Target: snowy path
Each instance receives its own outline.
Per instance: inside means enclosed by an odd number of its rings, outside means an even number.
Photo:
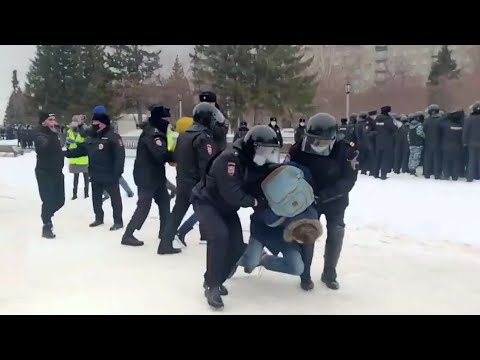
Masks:
[[[233,279],[226,282],[231,294],[225,298],[225,314],[430,314],[443,313],[480,314],[480,236],[474,234],[479,217],[474,201],[480,198],[480,183],[427,181],[422,178],[414,179],[406,175],[393,177],[385,182],[361,176],[352,195],[346,219],[347,229],[344,249],[339,268],[340,290],[334,293],[320,284],[324,238],[319,241],[311,273],[317,286],[312,293],[304,293],[299,287],[298,278],[264,271],[257,271],[248,276],[240,269]],[[87,228],[92,216],[90,199],[70,201],[72,176],[66,175],[67,203],[54,220],[57,239],[51,241],[40,238],[39,200],[33,171],[35,159],[34,153],[18,158],[0,157],[0,314],[212,314],[203,297],[202,284],[205,259],[205,246],[198,244],[198,230],[193,231],[186,240],[190,245],[181,255],[168,257],[156,255],[158,225],[156,208],[152,207],[150,216],[138,237],[145,241],[145,246],[138,248],[120,246],[121,232],[112,233],[108,231],[111,220],[111,207],[106,203],[106,226],[95,229]],[[124,198],[124,222],[128,221],[135,208],[136,199]],[[127,159],[126,178],[133,185],[131,173],[133,159]],[[248,211],[242,211],[242,220],[248,230]]]

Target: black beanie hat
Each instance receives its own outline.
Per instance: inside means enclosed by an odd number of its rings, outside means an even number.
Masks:
[[[92,118],[92,121],[98,121],[108,126],[111,124],[111,121],[109,117],[106,113],[95,113]]]
[[[41,124],[50,117],[53,116],[55,116],[55,114],[47,112],[40,112],[39,115],[39,124]]]

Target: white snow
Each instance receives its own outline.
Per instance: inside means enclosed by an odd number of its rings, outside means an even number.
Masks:
[[[341,287],[338,291],[327,290],[319,281],[323,263],[323,246],[325,238],[319,240],[312,268],[316,288],[310,294],[301,291],[297,277],[260,270],[248,276],[241,269],[226,284],[231,294],[224,298],[226,314],[480,314],[480,238],[477,234],[478,209],[476,200],[480,198],[480,182],[467,183],[427,180],[406,175],[392,175],[386,182],[361,175],[351,195],[346,217],[347,233],[338,270]],[[67,203],[54,218],[56,240],[41,239],[40,202],[34,173],[35,153],[30,153],[16,158],[0,156],[0,314],[216,314],[206,304],[202,287],[206,247],[198,243],[199,236],[197,227],[187,237],[188,247],[178,256],[157,256],[158,211],[155,205],[138,237],[146,242],[143,247],[133,248],[120,245],[122,231],[112,233],[107,230],[112,223],[110,203],[104,204],[106,225],[95,229],[87,227],[94,218],[90,199],[71,200],[72,177],[65,166]],[[135,209],[136,198],[128,199],[123,191],[124,221],[126,225]],[[127,158],[125,177],[133,188],[133,158]],[[246,242],[250,210],[243,209],[241,213]],[[168,168],[169,179],[175,181],[174,168]],[[80,189],[84,185],[80,177]]]

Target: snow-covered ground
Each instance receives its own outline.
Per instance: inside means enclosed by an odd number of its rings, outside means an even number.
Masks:
[[[392,175],[388,182],[361,175],[351,195],[346,217],[347,231],[339,267],[340,291],[332,291],[325,288],[319,280],[323,264],[323,238],[319,240],[311,272],[317,287],[307,294],[299,288],[299,278],[258,269],[250,276],[240,270],[226,284],[231,294],[224,298],[224,314],[449,314],[480,314],[480,236],[476,227],[479,221],[477,202],[480,197],[480,183],[450,182],[427,180],[406,175]],[[87,227],[93,219],[91,199],[71,201],[72,177],[65,167],[67,204],[54,218],[56,240],[41,239],[40,202],[34,174],[35,154],[31,153],[16,158],[0,155],[0,314],[213,314],[204,299],[202,286],[205,263],[205,246],[198,243],[198,229],[187,236],[188,247],[179,256],[157,256],[158,211],[154,205],[144,228],[137,234],[145,243],[144,247],[134,248],[119,245],[122,232],[108,232],[112,220],[110,204],[106,202],[106,226],[94,229]],[[128,223],[136,204],[136,199],[124,197],[124,223]],[[126,178],[134,188],[132,176],[133,158],[127,158]],[[250,210],[241,210],[247,241]],[[174,169],[168,168],[168,177],[174,182]]]

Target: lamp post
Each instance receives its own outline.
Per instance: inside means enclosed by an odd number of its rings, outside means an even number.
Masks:
[[[178,103],[179,101],[178,107],[179,115],[179,119],[182,118],[182,95],[180,94],[178,94]]]
[[[351,85],[349,81],[345,84],[346,102],[346,116],[347,120],[349,118],[350,108],[350,99]]]

